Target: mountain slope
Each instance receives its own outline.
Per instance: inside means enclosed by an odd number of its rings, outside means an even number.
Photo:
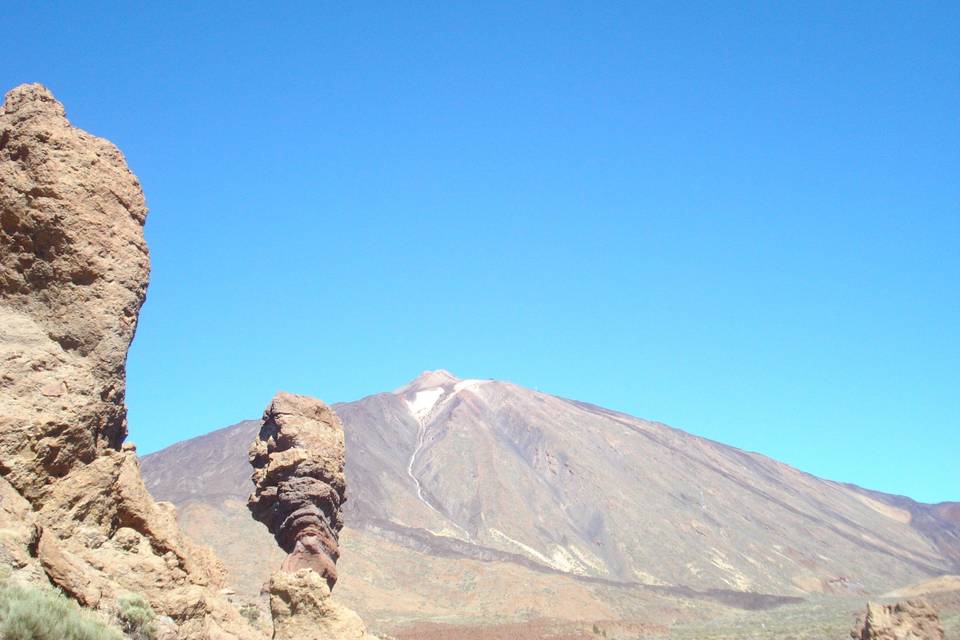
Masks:
[[[703,598],[712,590],[800,596],[815,592],[879,593],[954,569],[960,529],[932,507],[811,476],[765,457],[706,440],[663,425],[498,381],[460,380],[443,371],[427,372],[399,390],[336,406],[347,436],[348,497],[340,595],[351,607],[350,590],[377,589],[394,579],[389,573],[351,575],[350,566],[365,563],[351,552],[389,543],[427,562],[439,557],[468,558],[591,584],[676,595],[678,587],[698,590]],[[177,504],[184,527],[227,556],[225,560],[249,592],[256,582],[249,558],[266,533],[236,509],[250,488],[245,452],[257,423],[242,423],[144,457],[142,470],[152,493]]]

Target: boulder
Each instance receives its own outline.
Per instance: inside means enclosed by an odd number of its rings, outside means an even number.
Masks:
[[[945,636],[936,610],[924,600],[911,600],[894,604],[868,603],[866,611],[858,620],[850,634],[851,638],[858,640],[943,640]]]
[[[295,572],[279,571],[273,574],[269,586],[271,615],[273,619],[275,640],[352,640],[360,638],[370,638],[360,617],[354,612],[336,602],[331,596],[328,584],[319,574],[310,569],[300,569]]]

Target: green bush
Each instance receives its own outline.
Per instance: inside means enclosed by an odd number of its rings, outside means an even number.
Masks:
[[[5,640],[123,640],[123,636],[117,631],[108,627],[93,614],[83,610],[73,601],[53,590],[24,587],[5,581],[0,584],[0,639]]]
[[[154,640],[157,634],[155,623],[156,616],[149,604],[141,595],[123,596],[119,601],[119,610],[118,615],[123,631],[135,640]]]

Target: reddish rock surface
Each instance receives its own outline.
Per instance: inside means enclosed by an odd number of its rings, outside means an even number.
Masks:
[[[249,499],[248,505],[254,517],[265,524],[283,550],[289,554],[282,568],[291,573],[304,568],[313,569],[326,580],[331,589],[337,581],[336,562],[339,556],[338,535],[343,525],[341,507],[344,501],[345,485],[344,467],[345,453],[343,429],[335,413],[319,399],[279,392],[265,411],[259,433],[249,452],[255,490]]]
[[[357,614],[334,600],[330,593],[337,579],[336,562],[339,557],[338,536],[343,526],[341,508],[345,500],[345,454],[344,433],[339,419],[332,409],[318,399],[281,392],[274,397],[264,414],[257,437],[249,449],[249,460],[254,470],[252,476],[255,489],[247,504],[254,517],[265,525],[287,555],[280,570],[273,573],[267,585],[275,640],[305,640],[348,639],[368,637],[365,626]]]

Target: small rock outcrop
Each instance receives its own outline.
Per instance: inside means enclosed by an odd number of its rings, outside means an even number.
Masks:
[[[278,640],[352,640],[362,638],[373,639],[366,632],[363,622],[355,612],[332,599],[327,581],[311,569],[300,569],[293,573],[280,570],[274,573],[269,582],[270,606],[274,627],[274,638]]]
[[[149,260],[143,229],[147,211],[141,187],[116,146],[70,125],[63,107],[43,85],[21,85],[8,93],[0,110],[0,534],[0,561],[18,581],[57,586],[83,605],[112,613],[119,599],[135,593],[146,598],[176,638],[258,638],[242,618],[216,591],[223,574],[210,550],[190,543],[179,531],[172,505],[155,502],[144,487],[134,447],[126,444],[125,362],[148,284]]]
[[[850,634],[854,640],[943,640],[945,636],[936,609],[924,600],[912,600],[893,604],[868,603],[866,611],[858,620]]]
[[[318,399],[280,392],[275,396],[265,411],[259,433],[249,450],[254,490],[247,503],[254,517],[265,525],[288,555],[279,571],[273,574],[268,585],[275,640],[307,640],[360,638],[366,636],[365,627],[357,614],[335,602],[330,595],[337,579],[336,562],[339,556],[338,536],[343,524],[341,508],[345,500],[345,451],[343,430],[339,419],[330,407]]]

